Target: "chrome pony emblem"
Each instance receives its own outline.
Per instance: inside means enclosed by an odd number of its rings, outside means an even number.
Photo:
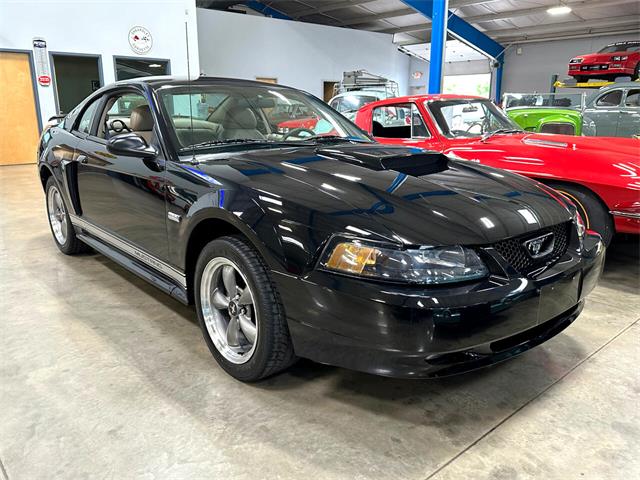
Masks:
[[[523,244],[525,249],[531,258],[537,259],[545,256],[552,252],[554,245],[554,234],[550,232],[544,235],[527,240]]]

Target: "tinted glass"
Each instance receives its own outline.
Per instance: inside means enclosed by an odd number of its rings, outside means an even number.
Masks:
[[[618,106],[622,99],[622,90],[615,90],[610,92],[609,92],[601,97],[597,100],[596,105],[601,106]]]
[[[195,144],[200,148],[222,148],[231,144],[236,148],[243,142],[252,141],[254,145],[259,141],[266,144],[286,141],[290,142],[303,141],[312,137],[334,136],[359,141],[372,141],[357,126],[334,112],[323,102],[308,94],[292,89],[269,85],[262,86],[214,85],[193,85],[189,87],[164,87],[159,89],[162,104],[174,132],[178,148],[187,150]]]
[[[99,102],[95,100],[86,108],[81,117],[78,123],[77,131],[85,133],[91,133],[91,128],[94,116]]]
[[[630,107],[640,108],[640,90],[636,89],[633,89],[628,91],[627,96],[625,102],[625,106]]]
[[[640,42],[638,43],[616,44],[606,46],[597,53],[606,53],[625,52],[640,51]]]
[[[354,112],[358,110],[363,106],[368,103],[374,102],[378,100],[378,98],[374,96],[352,95],[346,95],[348,96],[341,97],[335,100],[330,105],[341,113],[347,113]]]

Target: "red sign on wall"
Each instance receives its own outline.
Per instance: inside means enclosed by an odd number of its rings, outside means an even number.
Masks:
[[[49,86],[51,82],[51,77],[48,75],[42,75],[38,76],[38,83],[42,86]]]

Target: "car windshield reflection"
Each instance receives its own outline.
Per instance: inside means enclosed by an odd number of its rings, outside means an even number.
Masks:
[[[512,133],[521,132],[520,128],[489,100],[480,99],[474,100],[462,99],[447,100],[428,102],[426,104],[444,135],[451,138],[462,137],[483,137],[495,133]]]

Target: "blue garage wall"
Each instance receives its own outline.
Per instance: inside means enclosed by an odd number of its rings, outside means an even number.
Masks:
[[[302,89],[322,98],[323,94],[323,81],[340,81],[344,71],[363,69],[398,81],[401,94],[407,93],[410,57],[400,52],[393,43],[391,35],[248,15],[201,9],[197,9],[199,56],[201,72],[209,75],[252,79],[256,77],[276,77],[279,83]]]

